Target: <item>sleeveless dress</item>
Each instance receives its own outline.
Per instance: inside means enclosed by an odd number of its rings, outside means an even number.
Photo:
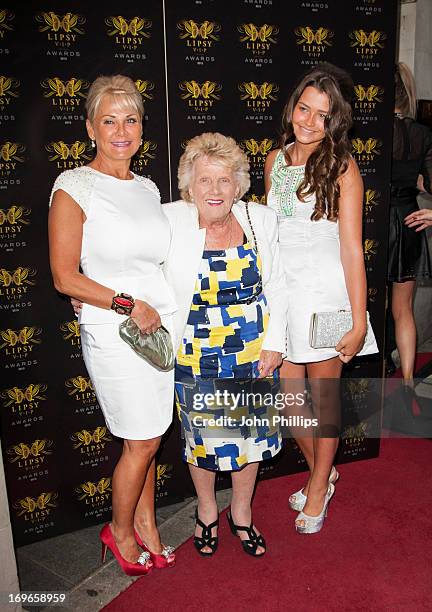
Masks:
[[[170,242],[170,228],[161,207],[159,192],[155,184],[149,179],[135,175],[133,180],[122,180],[102,173],[87,166],[64,172],[58,176],[53,187],[50,202],[55,191],[61,189],[70,195],[85,213],[80,263],[83,274],[97,282],[118,292],[124,292],[147,302],[157,310],[165,326],[172,331],[172,314],[177,308],[161,269],[161,264],[166,257]],[[119,324],[127,318],[109,310],[83,304],[79,318],[83,358],[108,427],[112,434],[125,439],[138,440],[158,437],[166,431],[172,420],[174,393],[174,371],[160,372],[137,355],[119,336]]]
[[[296,191],[304,176],[305,165],[286,167],[283,151],[277,153],[271,172],[271,186],[266,203],[277,212],[279,223],[279,235],[281,259],[289,289],[288,296],[289,304],[287,322],[287,336],[286,359],[295,363],[305,363],[322,361],[338,356],[338,352],[332,348],[313,349],[309,343],[309,335],[311,316],[316,312],[350,310],[350,304],[345,282],[344,273],[340,255],[339,224],[323,218],[318,221],[310,221],[315,204],[314,193],[303,202],[297,198]],[[364,348],[357,354],[364,355],[378,352],[374,334],[369,323]]]
[[[272,408],[247,399],[246,393],[275,394],[278,388],[278,371],[274,372],[273,379],[257,380],[259,357],[269,317],[267,302],[261,288],[260,257],[247,241],[244,245],[223,250],[204,250],[187,323],[177,356],[175,376],[175,391],[178,414],[181,422],[184,439],[184,461],[209,470],[238,470],[250,462],[256,462],[273,456],[281,449],[281,436],[278,425],[273,425]],[[225,391],[236,396],[238,400],[223,400]],[[206,393],[217,399],[218,391],[220,400],[214,406]]]

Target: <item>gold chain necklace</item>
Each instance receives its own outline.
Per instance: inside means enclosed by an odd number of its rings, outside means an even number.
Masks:
[[[225,250],[229,249],[231,245],[233,228],[232,214],[230,213],[229,212],[230,218],[230,224],[229,239],[228,246],[223,248],[217,249],[213,249],[209,247],[207,240],[207,236],[205,242],[205,247],[209,250]]]

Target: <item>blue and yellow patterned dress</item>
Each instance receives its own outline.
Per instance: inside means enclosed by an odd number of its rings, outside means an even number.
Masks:
[[[247,242],[242,245],[224,250],[204,250],[186,328],[177,356],[175,377],[176,403],[184,437],[184,461],[209,470],[238,470],[249,463],[271,458],[281,449],[281,436],[277,419],[273,419],[275,412],[268,400],[278,391],[278,370],[271,379],[257,379],[259,358],[269,316],[267,301],[262,291],[260,258],[255,249]],[[251,393],[260,394],[253,399]]]

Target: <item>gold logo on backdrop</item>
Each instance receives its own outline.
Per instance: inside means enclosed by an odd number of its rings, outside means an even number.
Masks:
[[[48,160],[56,163],[57,168],[64,169],[68,169],[84,165],[85,161],[90,161],[93,157],[87,154],[91,151],[91,146],[89,142],[77,141],[71,144],[68,144],[63,141],[52,142],[44,147],[51,155]]]
[[[253,23],[249,23],[245,24],[241,24],[237,29],[242,36],[240,37],[240,41],[244,43],[247,50],[252,51],[252,54],[260,56],[265,55],[270,49],[272,44],[277,44],[277,36],[279,32],[279,28],[273,25],[265,24],[258,26]]]
[[[257,161],[263,161],[276,142],[271,139],[266,138],[261,141],[258,141],[254,139],[249,139],[245,140],[240,143],[240,147],[245,151],[248,156],[253,158]]]
[[[147,166],[150,160],[155,158],[156,156],[154,152],[157,148],[157,144],[154,142],[149,140],[145,140],[140,147],[137,152],[135,166],[140,167]]]
[[[78,495],[78,499],[81,501],[85,499],[87,503],[100,503],[101,501],[105,501],[109,498],[108,494],[112,492],[111,485],[111,478],[107,477],[103,477],[97,482],[88,481],[79,485],[75,490]]]
[[[74,449],[81,447],[88,447],[94,444],[98,445],[104,443],[112,441],[112,439],[106,427],[104,426],[98,426],[94,431],[84,429],[71,435],[71,439],[74,443]]]
[[[7,450],[7,454],[11,456],[10,463],[20,462],[20,467],[26,467],[27,463],[31,465],[36,465],[42,463],[45,455],[49,455],[53,453],[49,449],[52,445],[54,441],[47,439],[36,439],[30,445],[23,442],[20,443],[11,447]]]
[[[179,84],[179,88],[182,91],[181,98],[188,101],[190,106],[198,107],[202,106],[207,108],[212,106],[214,100],[220,100],[221,96],[219,94],[222,88],[222,85],[208,80],[202,83],[193,80],[191,81],[184,81]]]
[[[92,383],[89,377],[84,377],[80,375],[79,376],[71,378],[65,381],[65,386],[67,387],[67,391],[68,395],[73,396],[79,393],[84,393],[87,391],[94,391]]]
[[[186,40],[186,46],[193,48],[194,51],[205,52],[212,47],[213,43],[221,39],[216,33],[221,31],[221,26],[215,22],[206,20],[200,23],[191,20],[183,20],[177,23],[177,27],[181,33],[179,36],[181,40]]]
[[[70,340],[73,344],[76,340],[80,339],[80,328],[79,324],[77,320],[71,320],[73,321],[66,322],[60,325],[60,330],[64,332],[63,337],[64,340]]]
[[[0,331],[0,336],[3,341],[0,345],[0,349],[6,348],[6,353],[9,354],[7,350],[11,349],[14,353],[14,348],[16,352],[26,352],[32,350],[34,344],[40,344],[41,340],[36,337],[42,332],[42,328],[30,327],[25,327],[16,331],[11,329],[7,329],[3,331]]]
[[[369,85],[367,88],[359,84],[354,86],[354,91],[358,102],[383,102],[381,97],[385,90],[381,87],[376,85]]]
[[[23,153],[26,149],[25,145],[16,142],[6,141],[0,148],[0,159],[7,163],[15,161],[22,162],[24,161],[24,158],[19,156],[19,154]],[[0,168],[6,164],[0,163]],[[11,164],[15,167],[15,164]]]
[[[165,485],[167,480],[171,478],[172,475],[173,465],[169,464],[157,464],[157,490],[161,489]]]
[[[368,215],[370,214],[375,206],[379,205],[380,192],[372,189],[366,189],[364,196],[364,202],[365,214]]]
[[[43,95],[47,98],[53,97],[60,98],[76,98],[81,97],[85,98],[86,96],[85,90],[89,88],[90,83],[85,80],[73,77],[68,80],[63,80],[56,76],[52,78],[48,77],[41,81],[42,88],[46,90]]]
[[[363,378],[356,380],[354,379],[346,381],[346,388],[345,386],[347,396],[353,401],[363,399],[366,395],[369,389],[369,383],[368,379]]]
[[[154,96],[151,92],[155,89],[155,85],[152,81],[139,79],[135,81],[135,85],[137,89],[143,98],[149,100],[153,100]]]
[[[374,302],[376,301],[376,297],[378,293],[378,289],[374,287],[370,287],[369,289],[368,287],[368,299],[370,302]]]
[[[383,41],[385,41],[387,37],[385,33],[381,31],[375,30],[368,32],[362,29],[350,32],[349,37],[351,40],[350,46],[356,49],[356,53],[366,57],[374,57],[384,46]]]
[[[51,11],[49,12],[42,12],[35,17],[37,21],[42,24],[39,28],[40,33],[41,32],[49,31],[56,34],[63,32],[69,35],[73,33],[78,34],[84,34],[84,30],[80,28],[86,21],[85,17],[75,14],[69,12],[63,15],[58,15]],[[60,33],[60,41],[62,35]]]
[[[269,108],[272,101],[276,101],[278,96],[274,95],[279,91],[279,87],[275,83],[264,82],[260,84],[250,81],[252,82],[242,82],[238,87],[242,95],[240,96],[242,100],[246,101],[247,107],[252,109],[261,111]]]
[[[123,39],[118,39],[118,36],[125,37],[129,35],[135,39],[144,38],[150,38],[150,33],[145,31],[152,27],[152,21],[136,16],[129,20],[128,20],[121,16],[112,16],[105,19],[105,24],[113,29],[107,32],[109,36],[116,36],[116,42],[129,42]],[[137,41],[141,43],[141,40]]]
[[[260,204],[265,204],[266,202],[266,195],[264,194],[260,196],[255,194],[250,194],[248,199],[253,202]]]
[[[363,444],[367,435],[368,429],[368,424],[364,421],[354,426],[347,427],[342,434],[342,438],[345,445],[352,447],[358,447]]]
[[[297,41],[297,45],[307,45],[311,46],[313,45],[326,46],[330,47],[332,44],[331,40],[334,36],[334,32],[328,28],[320,27],[315,30],[309,26],[302,27],[301,26],[295,29],[295,34],[299,37]]]
[[[357,161],[361,164],[366,164],[374,160],[375,156],[380,155],[381,153],[380,148],[383,143],[375,138],[370,138],[363,140],[360,138],[356,138],[351,140],[353,154],[356,156]]]
[[[20,85],[20,81],[14,78],[2,75],[0,78],[0,98],[5,98],[5,100],[0,100],[0,104],[4,103],[8,104],[9,102],[5,101],[12,97],[16,98],[20,95],[17,91]]]
[[[4,392],[0,393],[0,397],[5,400],[4,405],[7,408],[13,405],[15,406],[19,406],[23,404],[35,402],[37,400],[46,400],[46,396],[42,394],[47,390],[47,385],[39,384],[31,384],[24,388],[13,387],[5,390]]]
[[[31,222],[23,217],[30,216],[31,210],[20,206],[13,205],[7,209],[0,209],[0,228],[4,225],[8,224],[12,226],[19,226],[20,224],[27,225]]]
[[[376,255],[377,254],[379,242],[375,239],[365,239],[364,242],[364,253],[365,259],[369,261],[371,257]]]
[[[16,287],[20,287],[24,285],[33,285],[36,283],[28,278],[36,275],[36,270],[28,268],[19,267],[15,270],[9,271],[0,267],[0,287],[8,287],[11,285],[15,285]]]
[[[25,520],[41,520],[47,516],[50,512],[50,509],[57,507],[57,503],[58,493],[54,492],[42,492],[36,497],[32,497],[28,496],[19,500],[12,505],[14,509],[18,510],[17,516],[21,516],[25,515]]]
[[[0,39],[3,38],[6,31],[11,31],[14,29],[10,24],[10,22],[14,19],[15,15],[13,13],[6,9],[2,9],[1,11],[0,9]]]

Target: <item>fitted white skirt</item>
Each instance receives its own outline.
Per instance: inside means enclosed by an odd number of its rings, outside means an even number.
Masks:
[[[168,428],[172,421],[174,393],[174,370],[167,372],[158,371],[138,355],[120,338],[118,323],[114,324],[84,324],[80,325],[83,358],[108,428],[113,435],[130,440],[144,440],[161,436]],[[172,316],[162,316],[164,326],[172,333]]]

